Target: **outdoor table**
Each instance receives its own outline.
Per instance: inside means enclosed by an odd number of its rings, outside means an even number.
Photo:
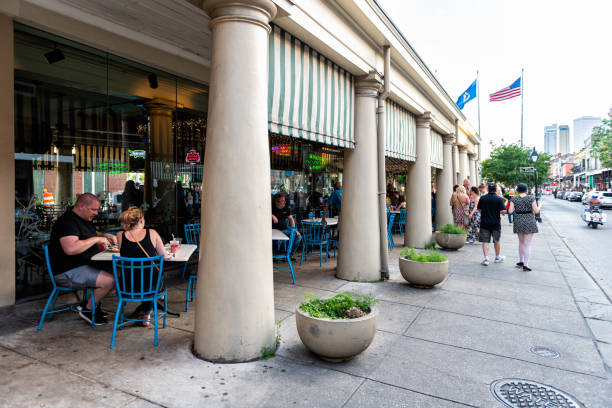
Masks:
[[[329,217],[331,218],[326,218],[326,224],[329,226],[334,226],[338,225],[338,218],[336,217]],[[310,219],[306,219],[302,221],[311,222],[321,222],[322,219],[320,218],[314,218]]]
[[[395,210],[393,211],[388,211],[391,213],[396,214],[400,214],[400,211],[399,210]]]
[[[165,262],[187,262],[190,258],[197,248],[197,245],[185,244],[181,244],[179,248],[172,258],[164,259]],[[92,261],[112,261],[112,255],[119,255],[119,252],[115,252],[107,250],[98,253],[91,258]],[[169,246],[165,246],[167,252],[169,252]]]
[[[280,230],[276,229],[272,229],[272,240],[277,240],[282,241],[289,240],[289,237]]]

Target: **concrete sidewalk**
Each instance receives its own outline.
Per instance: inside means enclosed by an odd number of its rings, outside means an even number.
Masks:
[[[317,259],[298,269],[294,287],[288,275],[275,275],[275,307],[280,326],[281,344],[274,358],[250,363],[221,365],[199,360],[191,353],[194,312],[185,313],[179,318],[168,318],[168,328],[160,330],[160,346],[153,347],[153,331],[145,328],[130,327],[118,333],[116,349],[108,350],[112,325],[92,329],[74,314],[64,313],[45,323],[42,332],[36,332],[36,324],[43,307],[42,300],[0,310],[0,351],[0,406],[15,407],[50,406],[169,407],[344,407],[504,407],[491,393],[491,384],[500,379],[514,378],[546,384],[570,395],[589,408],[612,407],[612,305],[551,228],[547,218],[533,244],[531,273],[516,269],[518,241],[505,224],[501,243],[506,262],[483,267],[480,245],[469,245],[456,252],[448,252],[450,263],[448,278],[434,289],[415,289],[404,283],[398,268],[399,245],[391,254],[391,281],[376,283],[348,282],[334,278],[335,259],[319,268]],[[344,291],[372,293],[379,299],[379,327],[373,344],[361,355],[348,362],[338,364],[324,363],[305,349],[296,333],[294,310],[305,294],[328,296]],[[169,303],[172,309],[183,309],[186,283],[181,281],[169,288]],[[533,406],[544,406],[542,401],[532,400]],[[539,355],[530,350],[541,346]],[[113,310],[110,300],[104,307]]]

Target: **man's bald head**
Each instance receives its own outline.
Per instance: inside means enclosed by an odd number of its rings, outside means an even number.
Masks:
[[[78,197],[78,198],[73,209],[74,212],[81,218],[87,221],[92,221],[97,214],[100,206],[100,201],[94,194],[90,193],[85,193]]]

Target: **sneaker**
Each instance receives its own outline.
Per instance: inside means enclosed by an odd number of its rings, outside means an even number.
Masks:
[[[517,264],[516,262],[516,267],[518,268],[522,268],[524,264],[522,263],[524,262],[518,262]]]
[[[523,268],[523,271],[527,272],[532,271],[532,269],[526,266],[521,267]]]
[[[496,256],[495,260],[493,261],[496,263],[502,263],[504,261],[505,257],[506,256]]]
[[[86,307],[78,306],[77,308],[79,316],[90,324],[92,323],[91,317],[92,315],[92,311]],[[104,316],[104,312],[101,311],[101,309],[96,309],[94,326],[100,326],[108,323],[108,319]]]
[[[481,265],[486,266],[490,265],[489,264],[489,260],[485,258],[481,263]]]

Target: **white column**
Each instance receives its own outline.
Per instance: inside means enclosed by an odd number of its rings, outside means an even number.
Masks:
[[[471,186],[479,184],[478,183],[476,172],[476,164],[475,162],[476,158],[476,154],[472,153],[470,153],[469,155],[468,153],[469,160],[470,180],[470,184]]]
[[[443,168],[437,172],[436,204],[435,221],[437,227],[452,222],[452,214],[450,204],[450,198],[452,194],[453,180],[452,149],[454,138],[454,134],[443,136]]]
[[[357,79],[355,85],[355,149],[345,150],[343,180],[342,204],[337,275],[340,279],[364,281],[376,281],[380,279],[380,241],[378,211],[377,144],[376,103],[381,84],[379,75],[371,73],[366,76]]]
[[[0,202],[0,234],[3,238],[4,243],[0,250],[0,257],[2,261],[0,268],[0,306],[15,304],[15,214],[13,198],[15,194],[15,165],[14,150],[15,146],[14,133],[14,57],[13,48],[14,44],[13,25],[13,19],[0,13],[0,129],[1,141],[4,147],[0,151],[0,193],[5,197]]]
[[[405,246],[412,246],[416,248],[422,248],[430,241],[432,233],[431,212],[431,166],[430,153],[431,135],[430,137],[432,117],[430,113],[427,112],[416,119],[416,160],[409,170],[407,176],[407,190],[411,194],[407,197],[406,210],[406,226],[404,240]]]
[[[467,155],[467,147],[463,146],[458,146],[459,156],[459,179],[457,184],[463,185],[463,181],[467,178],[469,170]]]
[[[454,185],[461,184],[459,180],[459,171],[460,173],[459,159],[458,146],[453,144],[452,148],[453,172],[453,183]]]
[[[268,0],[205,0],[203,6],[211,18],[209,25],[212,33],[212,48],[207,138],[204,167],[201,246],[200,261],[198,269],[194,353],[207,360],[229,362],[247,361],[260,357],[262,348],[275,348],[275,332],[272,266],[270,167],[267,119],[269,22],[277,12],[274,4]]]

